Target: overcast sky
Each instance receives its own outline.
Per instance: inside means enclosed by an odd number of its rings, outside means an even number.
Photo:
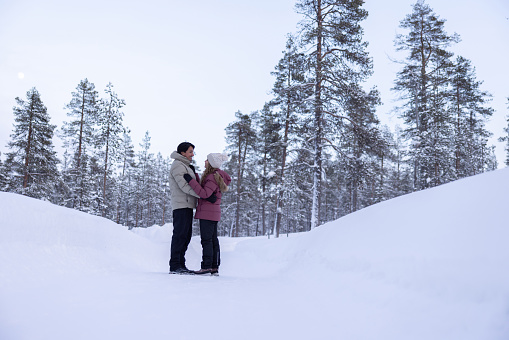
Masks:
[[[294,13],[294,0],[248,0],[142,1],[0,0],[0,137],[0,152],[5,153],[14,122],[12,110],[16,97],[26,98],[26,92],[35,85],[54,123],[59,129],[67,118],[64,108],[81,79],[88,78],[102,96],[107,83],[112,82],[118,95],[126,101],[124,122],[132,131],[133,142],[137,150],[146,131],[150,133],[153,153],[160,152],[167,157],[181,141],[188,140],[196,145],[196,160],[200,166],[209,152],[222,152],[225,146],[224,128],[232,121],[237,110],[247,113],[261,109],[268,99],[274,80],[270,73],[281,58],[288,33],[295,32],[300,17]],[[503,132],[507,110],[509,68],[508,61],[509,5],[508,0],[427,0],[429,4],[440,17],[447,20],[445,28],[448,33],[457,32],[463,40],[453,48],[454,52],[470,60],[476,68],[478,80],[484,81],[482,88],[493,94],[492,107],[497,110],[488,127],[495,134],[492,143],[497,145],[497,156],[501,166],[505,156],[502,144],[494,142]],[[399,122],[392,110],[394,94],[390,90],[400,66],[389,60],[397,57],[393,43],[400,21],[412,11],[413,0],[367,0],[365,4],[370,16],[363,24],[371,55],[374,61],[374,75],[368,84],[379,87],[384,104],[377,112],[382,122],[393,126]]]

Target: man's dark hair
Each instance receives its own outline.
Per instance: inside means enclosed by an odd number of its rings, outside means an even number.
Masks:
[[[180,155],[182,152],[186,152],[191,146],[194,150],[195,146],[192,143],[188,142],[183,142],[179,144],[177,148],[177,151]]]

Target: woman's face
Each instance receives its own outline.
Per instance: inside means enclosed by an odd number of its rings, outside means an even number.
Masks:
[[[208,160],[206,158],[205,163],[205,168],[207,168],[209,164]]]

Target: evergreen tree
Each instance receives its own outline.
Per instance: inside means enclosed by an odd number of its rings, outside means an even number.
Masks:
[[[98,157],[94,153],[88,160],[87,165],[88,163],[87,171],[88,187],[86,191],[87,195],[85,200],[83,202],[86,208],[82,210],[101,217],[103,211],[102,198],[102,190],[103,168]]]
[[[374,173],[374,180],[376,183],[376,194],[372,203],[377,203],[395,197],[392,185],[389,181],[391,177],[392,166],[396,161],[397,157],[395,147],[394,137],[388,126],[384,125],[379,129],[379,136],[377,139],[378,143],[376,143],[375,148],[376,161],[373,167],[379,170]]]
[[[285,194],[284,199],[288,203],[283,210],[283,216],[286,216],[287,222],[286,231],[292,230],[295,231],[308,231],[311,227],[311,212],[309,208],[312,203],[312,196],[311,196],[313,185],[313,160],[310,156],[312,153],[312,144],[313,140],[312,136],[311,125],[305,122],[296,128],[296,134],[301,136],[299,147],[293,149],[291,160],[289,161],[287,175],[283,190]]]
[[[134,171],[134,177],[132,186],[134,190],[133,195],[133,204],[134,220],[131,222],[134,227],[148,227],[158,223],[160,219],[159,213],[162,209],[161,204],[161,196],[160,192],[164,189],[163,184],[167,177],[163,178],[165,170],[160,170],[168,166],[162,159],[162,155],[158,155],[159,163],[155,158],[154,154],[149,152],[151,146],[149,132],[147,131],[140,145],[142,150],[137,153],[137,165]]]
[[[276,173],[281,165],[279,163],[282,157],[282,146],[281,125],[278,119],[278,115],[273,111],[267,102],[263,108],[255,117],[254,123],[256,128],[255,153],[258,156],[256,164],[261,170],[255,170],[259,177],[260,196],[261,212],[261,230],[255,229],[255,235],[259,235],[259,231],[263,235],[267,234],[269,225],[273,225],[272,220],[268,218],[271,211],[277,214],[275,185],[277,185],[277,177]],[[277,238],[280,231],[276,229],[273,233]]]
[[[151,182],[150,177],[151,175],[153,155],[149,151],[151,144],[148,130],[139,146],[143,149],[137,153],[137,170],[135,176],[136,190],[135,195],[136,199],[135,214],[135,222],[134,227],[143,227],[147,213],[146,209],[149,204],[149,198],[150,194],[148,191]]]
[[[0,191],[5,191],[7,190],[8,180],[7,170],[3,163],[1,159],[1,151],[0,154]]]
[[[130,136],[130,130],[124,129],[118,155],[120,162],[119,174],[116,182],[117,186],[116,191],[116,216],[115,220],[117,224],[128,225],[129,217],[130,197],[131,189],[130,184],[131,175],[136,165],[135,162],[135,156],[134,147],[132,144],[132,140]]]
[[[169,158],[164,158],[160,152],[155,157],[153,165],[154,167],[150,189],[152,196],[149,202],[149,217],[147,226],[158,225],[163,225],[164,221],[163,215],[170,207],[169,192],[165,183],[169,177],[169,167],[171,166],[171,162]]]
[[[485,124],[488,118],[492,116],[493,112],[492,108],[483,106],[490,101],[491,95],[488,93],[479,89],[482,82],[476,81],[475,68],[472,67],[470,61],[462,57],[457,57],[454,67],[450,93],[451,99],[451,115],[454,120],[455,152],[455,169],[457,178],[469,176],[485,171],[487,168],[489,149],[487,145],[488,139],[492,134],[485,128]]]
[[[50,124],[50,118],[38,92],[35,87],[27,92],[27,101],[16,98],[17,105],[13,108],[15,119],[14,129],[7,147],[12,151],[7,154],[6,167],[10,176],[7,190],[40,199],[47,199],[54,202],[56,200],[55,193],[55,188],[59,180],[59,175],[57,167],[58,161],[52,140],[55,126]]]
[[[313,118],[314,137],[313,154],[314,161],[313,168],[313,179],[311,228],[318,226],[320,222],[320,200],[322,196],[323,150],[325,139],[330,133],[327,129],[327,118],[336,115],[344,100],[344,89],[363,81],[370,74],[372,66],[366,50],[367,43],[362,41],[363,33],[360,22],[367,17],[367,11],[361,8],[363,0],[300,0],[296,6],[298,13],[303,15],[305,19],[301,22],[302,32],[302,43],[308,52],[308,62],[312,70],[312,82],[314,87]]]
[[[445,21],[439,18],[423,0],[419,0],[413,7],[413,12],[400,22],[400,27],[410,31],[406,35],[400,34],[396,37],[397,51],[408,51],[408,55],[402,70],[398,73],[394,90],[398,91],[405,102],[403,106],[401,115],[408,127],[405,132],[407,137],[412,141],[410,153],[414,166],[414,188],[418,190],[441,183],[449,170],[447,163],[451,151],[450,140],[451,127],[444,104],[446,97],[446,89],[449,69],[451,65],[450,58],[453,54],[446,49],[452,44],[459,40],[458,35],[448,35],[444,30]]]
[[[505,151],[506,149],[506,154],[505,165],[508,166],[509,166],[509,114],[507,117],[507,125],[504,129],[506,135],[499,138],[499,141],[502,142],[506,142]],[[509,107],[509,97],[507,98],[508,102],[508,109]]]
[[[335,125],[341,138],[339,147],[335,149],[339,152],[339,160],[345,163],[342,167],[345,172],[343,180],[343,184],[348,188],[347,195],[350,201],[348,205],[349,212],[353,212],[368,205],[372,204],[374,195],[372,189],[370,194],[364,197],[364,203],[359,203],[359,198],[361,186],[367,186],[372,178],[373,168],[373,162],[371,158],[383,154],[383,141],[379,134],[377,127],[379,122],[375,115],[375,108],[380,102],[378,91],[374,90],[367,93],[358,85],[354,85],[345,92],[346,99],[345,104],[345,119],[338,120]]]
[[[101,216],[106,216],[106,211],[113,212],[114,203],[111,196],[113,188],[109,182],[110,188],[109,192],[110,198],[107,198],[107,181],[109,177],[112,181],[112,173],[113,167],[118,158],[118,152],[121,142],[123,127],[122,121],[123,119],[123,114],[120,110],[125,104],[124,99],[119,99],[117,94],[113,90],[113,86],[110,82],[106,87],[105,92],[108,98],[99,100],[98,118],[97,121],[98,129],[95,141],[98,152],[98,157],[102,160],[103,168],[102,192],[101,201]]]
[[[236,120],[228,125],[226,132],[227,149],[231,156],[230,160],[226,162],[224,166],[228,173],[232,174],[232,182],[225,198],[225,211],[234,210],[225,214],[225,222],[231,226],[229,235],[235,237],[239,236],[242,231],[247,229],[247,222],[250,218],[243,206],[254,202],[249,199],[248,192],[245,187],[247,182],[246,175],[249,170],[246,162],[254,147],[255,132],[252,121],[252,115],[242,114],[239,110],[235,114]]]
[[[91,191],[95,185],[93,182],[94,179],[90,172],[90,163],[94,148],[94,130],[97,119],[98,109],[97,105],[98,97],[94,84],[85,79],[80,82],[76,89],[77,91],[72,93],[72,98],[70,103],[66,107],[68,111],[67,115],[71,118],[71,122],[65,122],[61,130],[61,136],[64,142],[64,145],[70,157],[66,172],[64,172],[64,179],[70,191],[70,202],[69,206],[84,211],[91,211],[92,201],[96,201],[97,197]]]
[[[278,238],[281,227],[281,220],[285,203],[284,197],[287,196],[285,192],[286,187],[285,178],[287,174],[287,167],[288,155],[292,147],[296,147],[296,141],[295,128],[299,121],[299,113],[303,114],[302,109],[306,107],[305,100],[312,95],[313,86],[305,82],[306,62],[304,53],[299,53],[293,36],[289,36],[287,40],[286,48],[283,58],[279,61],[275,71],[271,74],[277,78],[272,90],[275,96],[271,104],[280,108],[275,118],[280,122],[281,135],[280,142],[278,146],[280,150],[277,167],[276,178],[277,184],[276,203],[276,214],[273,234]],[[265,235],[265,228],[263,232]]]
[[[159,218],[160,222],[160,226],[170,222],[172,220],[171,215],[172,210],[171,207],[171,198],[168,179],[170,175],[170,171],[172,160],[167,156],[165,160],[161,158],[159,153],[158,158],[159,179],[158,181],[159,185],[160,199],[160,205],[159,210],[160,214]]]
[[[396,125],[395,134],[391,133],[387,127],[384,128],[384,138],[389,148],[387,150],[389,157],[385,157],[388,161],[387,166],[386,178],[384,188],[384,200],[393,198],[411,192],[413,185],[411,172],[408,166],[407,155],[407,149],[401,128]]]

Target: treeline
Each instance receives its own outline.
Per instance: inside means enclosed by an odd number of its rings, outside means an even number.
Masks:
[[[395,108],[404,122],[404,126],[393,131],[381,125],[376,115],[376,109],[381,101],[377,88],[366,90],[364,82],[372,74],[372,62],[367,53],[361,23],[367,16],[361,1],[300,0],[295,7],[303,18],[296,33],[288,36],[286,48],[274,71],[273,98],[258,111],[247,114],[237,112],[235,121],[227,127],[228,149],[232,159],[225,166],[233,176],[232,191],[225,201],[223,232],[235,236],[285,233],[309,230],[319,225],[373,204],[407,193],[427,188],[498,168],[493,146],[487,143],[492,134],[484,126],[494,110],[488,106],[492,96],[481,88],[482,82],[476,79],[475,68],[467,58],[453,55],[449,48],[460,41],[458,35],[445,32],[444,21],[423,1],[416,1],[412,12],[401,21],[399,26],[405,32],[395,37],[396,49],[406,55],[395,80],[393,89],[399,96],[400,107]]]
[[[64,148],[63,159],[59,159],[54,151],[53,138],[57,127],[50,124],[50,117],[38,91],[35,87],[28,91],[26,100],[16,98],[17,104],[14,108],[15,126],[8,147],[11,151],[7,153],[5,162],[0,164],[0,188],[4,191],[14,192],[107,218],[117,223],[131,227],[144,227],[171,222],[171,210],[168,183],[170,160],[159,153],[155,156],[150,150],[150,137],[148,131],[140,145],[140,151],[135,151],[130,135],[129,129],[124,126],[122,108],[126,102],[118,97],[111,83],[107,85],[101,99],[93,84],[86,79],[80,82],[71,96],[71,100],[66,106],[68,119],[56,132],[63,141]]]
[[[398,93],[400,106],[395,108],[405,124],[393,131],[378,120],[376,111],[382,100],[376,88],[366,89],[365,83],[372,73],[372,61],[367,52],[361,24],[368,14],[362,7],[363,1],[299,0],[295,7],[302,16],[298,31],[289,35],[282,57],[275,67],[271,100],[257,111],[249,113],[236,112],[234,121],[225,128],[230,159],[224,167],[234,178],[229,191],[223,198],[223,215],[219,231],[220,235],[241,236],[268,235],[304,231],[381,201],[497,168],[494,146],[487,144],[492,134],[484,126],[494,110],[489,106],[491,95],[481,89],[482,82],[476,79],[475,68],[466,57],[453,55],[449,48],[460,41],[458,35],[445,32],[444,21],[423,1],[418,0],[410,14],[399,23],[405,33],[395,36],[396,49],[406,55],[394,82],[394,91]],[[101,99],[93,84],[86,79],[78,85],[67,106],[68,121],[56,131],[64,143],[65,152],[62,160],[57,159],[52,140],[56,127],[50,124],[48,115],[37,90],[31,88],[25,101],[16,97],[15,125],[5,162],[0,163],[0,189],[48,200],[54,203],[105,217],[129,227],[144,227],[171,221],[168,181],[170,159],[150,153],[150,138],[148,132],[140,145],[140,151],[135,151],[128,130],[123,124],[122,108],[125,104],[108,84]],[[509,118],[506,136],[500,138],[507,143],[509,166]]]

